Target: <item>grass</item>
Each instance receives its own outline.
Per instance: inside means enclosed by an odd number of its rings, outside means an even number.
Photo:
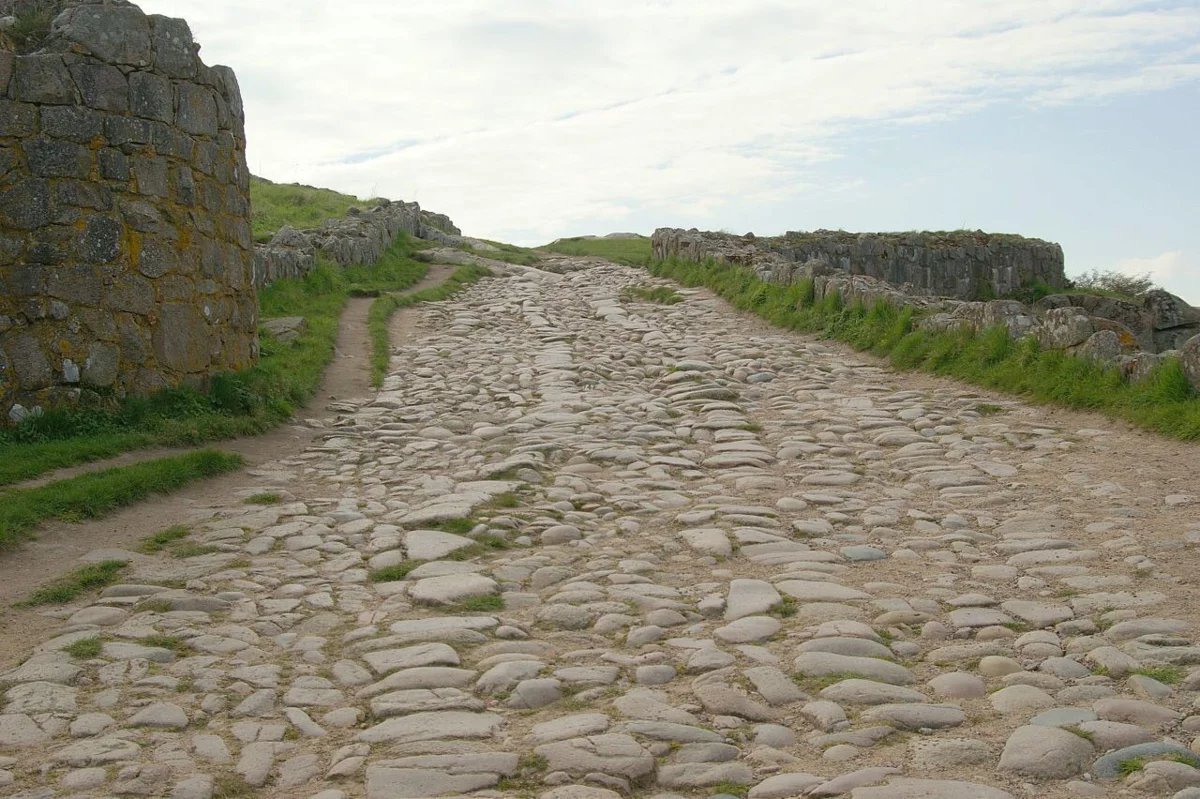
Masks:
[[[515,492],[505,492],[495,496],[489,503],[489,507],[496,509],[511,509],[519,507],[521,504],[520,498]]]
[[[52,21],[62,8],[62,3],[54,0],[28,0],[15,9],[4,12],[13,14],[15,23],[0,36],[0,50],[8,50],[24,54],[37,50],[49,36]]]
[[[433,529],[448,533],[460,535],[465,535],[471,532],[479,523],[477,520],[470,518],[456,518],[437,521],[423,526],[427,529]]]
[[[245,504],[264,505],[270,505],[279,504],[282,500],[281,494],[265,492],[252,495],[244,500]]]
[[[201,556],[220,551],[219,547],[212,545],[204,545],[191,542],[185,542],[171,549],[171,554],[173,558],[183,559]]]
[[[1092,743],[1095,743],[1095,735],[1092,733],[1075,726],[1068,726],[1063,728],[1067,731]]]
[[[0,548],[30,537],[36,525],[48,520],[76,521],[101,517],[117,509],[134,503],[154,494],[165,494],[197,480],[235,470],[243,464],[242,456],[211,450],[200,451],[89,473],[35,488],[11,490],[0,495]]]
[[[705,789],[709,796],[721,794],[738,797],[741,799],[747,796],[751,786],[729,782],[722,782]]]
[[[798,674],[792,676],[793,682],[803,689],[810,693],[814,693],[848,679],[870,679],[864,675],[854,672],[845,671],[831,673],[823,675],[812,675]]]
[[[250,187],[252,231],[256,239],[260,240],[273,234],[286,225],[301,229],[315,227],[327,219],[345,216],[350,207],[367,207],[371,203],[335,191],[296,184],[276,184],[261,178],[251,177]]]
[[[780,600],[767,611],[771,615],[780,618],[789,618],[793,616],[798,612],[799,604],[795,598],[788,596],[783,596]]]
[[[92,637],[75,641],[62,649],[65,653],[76,659],[85,660],[99,656],[102,650],[102,644],[99,637]]]
[[[105,587],[118,581],[128,562],[123,560],[106,560],[100,562],[86,565],[39,588],[26,599],[17,604],[21,607],[31,607],[52,604],[64,604],[72,601],[84,593]]]
[[[182,638],[175,636],[156,634],[142,638],[137,639],[137,643],[149,647],[154,647],[166,649],[172,652],[178,656],[185,656],[191,653],[191,651]]]
[[[486,268],[472,265],[458,267],[442,284],[417,292],[404,295],[389,293],[382,294],[372,303],[368,316],[368,332],[371,342],[371,368],[372,386],[379,387],[387,373],[391,356],[391,347],[389,323],[396,310],[425,302],[438,302],[450,298],[467,286],[490,274]]]
[[[673,305],[683,301],[683,297],[670,287],[662,286],[649,286],[639,285],[625,288],[621,293],[621,299],[627,301],[634,301],[638,300],[667,305]]]
[[[221,774],[214,779],[214,790],[211,799],[249,799],[257,794],[257,790],[247,782],[242,776],[235,774]]]
[[[1186,670],[1180,667],[1171,665],[1145,667],[1133,670],[1130,674],[1144,676],[1155,680],[1166,685],[1173,685],[1179,683],[1185,678],[1187,674]]]
[[[650,261],[652,254],[651,241],[648,237],[608,239],[604,238],[587,238],[577,237],[557,240],[538,249],[545,251],[569,255],[601,257],[615,262],[633,265],[645,265]]]
[[[166,600],[150,598],[139,602],[136,606],[137,612],[141,612],[164,613],[171,612],[173,605]]]
[[[389,582],[402,580],[406,578],[408,574],[422,564],[424,561],[414,560],[406,560],[396,564],[369,572],[368,579],[372,582]]]
[[[532,796],[540,792],[545,787],[542,778],[548,767],[548,760],[543,756],[531,753],[520,757],[516,771],[512,774],[501,777],[496,786],[496,790],[521,796]]]
[[[725,264],[665,260],[648,267],[653,275],[674,279],[686,286],[706,286],[740,309],[751,312],[780,327],[836,339],[888,359],[898,369],[924,371],[955,378],[990,389],[1000,389],[1036,402],[1102,413],[1175,439],[1200,440],[1200,402],[1177,359],[1164,362],[1144,382],[1127,383],[1117,370],[1056,350],[1043,350],[1032,337],[1014,341],[1003,326],[979,332],[968,331],[936,332],[916,328],[917,316],[913,308],[900,309],[883,302],[868,308],[861,303],[846,304],[836,293],[817,301],[811,279],[784,286],[765,283],[748,270]]]
[[[51,410],[13,427],[0,428],[0,487],[29,479],[59,468],[100,460],[123,452],[151,446],[191,446],[211,441],[261,433],[285,421],[314,394],[333,352],[341,310],[350,292],[373,293],[409,287],[422,278],[428,266],[410,257],[421,245],[402,234],[374,267],[338,268],[325,260],[303,278],[280,280],[259,292],[261,317],[303,316],[309,327],[293,344],[283,344],[263,334],[260,361],[255,367],[239,373],[214,376],[207,392],[188,388],[169,389],[148,397],[130,398],[117,402],[97,396],[77,407]]]
[[[137,551],[146,554],[156,554],[190,535],[191,531],[186,525],[176,525],[158,532],[144,539],[137,547]]]
[[[451,610],[455,612],[489,612],[502,610],[504,607],[504,602],[501,596],[493,594],[471,597],[454,605]]]

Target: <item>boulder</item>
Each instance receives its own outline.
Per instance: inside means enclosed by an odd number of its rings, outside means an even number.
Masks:
[[[1095,331],[1095,326],[1091,318],[1075,308],[1061,308],[1048,311],[1034,332],[1042,347],[1048,349],[1064,349],[1083,344]]]
[[[1180,349],[1179,354],[1184,371],[1193,386],[1200,392],[1200,334],[1187,340]]]

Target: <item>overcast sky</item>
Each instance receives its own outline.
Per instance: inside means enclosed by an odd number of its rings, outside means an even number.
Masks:
[[[1200,9],[1198,0],[678,0],[428,0],[289,0],[142,0],[144,10],[187,18],[208,62],[233,66],[246,99],[250,170],[272,180],[332,187],[351,194],[419,201],[423,207],[449,214],[467,234],[531,245],[568,235],[679,226],[768,234],[822,228],[876,230],[979,228],[1042,237],[1063,244],[1069,274],[1094,268],[1146,272],[1194,303],[1200,303]]]

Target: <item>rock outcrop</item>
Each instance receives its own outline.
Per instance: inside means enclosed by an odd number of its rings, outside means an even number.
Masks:
[[[655,257],[702,261],[708,259],[740,264],[772,275],[773,282],[791,282],[791,273],[801,268],[821,274],[863,275],[903,287],[908,294],[951,297],[970,300],[1006,295],[1035,284],[1065,288],[1064,259],[1060,245],[1036,239],[976,231],[885,233],[849,233],[841,231],[790,232],[778,237],[733,236],[726,234],[666,228],[655,231],[652,241]]]
[[[204,379],[212,373],[248,367],[257,357],[257,303],[251,279],[252,249],[242,101],[233,71],[203,64],[186,21],[148,14],[124,0],[66,4],[35,53],[0,52],[0,415],[18,418],[25,407],[70,401],[89,391],[121,396]]]
[[[254,251],[253,284],[260,287],[282,278],[302,276],[315,266],[318,252],[341,266],[375,263],[400,233],[406,233],[414,237],[455,245],[462,243],[461,232],[447,216],[422,210],[418,204],[375,199],[368,208],[352,208],[345,217],[330,219],[315,229],[301,230],[285,226],[268,243],[256,245]]]
[[[963,299],[963,295],[978,294],[980,275],[999,276],[989,288],[1008,287],[1011,292],[1032,285],[1065,286],[1059,246],[1037,240],[982,234],[863,234],[850,243],[851,234],[836,233],[794,234],[769,239],[692,230],[659,229],[652,238],[655,257],[733,264],[752,270],[765,282],[785,285],[811,278],[816,301],[837,293],[846,304],[860,302],[869,307],[879,302],[920,309],[919,328],[944,331],[966,328],[977,331],[1003,325],[1014,339],[1032,335],[1043,348],[1061,349],[1120,369],[1129,380],[1146,378],[1165,359],[1180,356],[1194,386],[1200,387],[1200,311],[1171,293],[1157,289],[1137,298],[1125,299],[1064,291],[1029,304],[1009,299]],[[879,265],[889,263],[893,281],[862,273],[867,270],[888,271]],[[976,245],[950,246],[951,239],[975,236]],[[939,296],[931,290],[936,286],[958,287]],[[986,262],[986,252],[995,252],[996,264]],[[894,264],[900,251],[904,266]],[[829,253],[841,253],[836,260]]]

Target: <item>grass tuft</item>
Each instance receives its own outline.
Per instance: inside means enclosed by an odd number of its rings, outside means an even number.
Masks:
[[[396,564],[369,572],[368,579],[372,582],[391,582],[405,579],[409,573],[421,565],[424,561],[412,560],[406,560]]]
[[[283,500],[280,494],[268,492],[258,493],[244,499],[245,504],[266,505],[271,505],[278,504]]]
[[[257,795],[257,790],[246,781],[242,776],[235,774],[223,774],[217,776],[214,780],[212,799],[249,799]]]
[[[780,618],[789,618],[793,616],[798,612],[799,604],[796,599],[790,596],[783,596],[777,603],[767,611],[771,615]]]
[[[621,299],[627,301],[634,301],[638,300],[667,305],[673,305],[683,301],[683,297],[670,287],[662,286],[649,286],[639,285],[625,288],[621,293]]]
[[[458,612],[489,612],[502,610],[504,607],[504,602],[501,596],[494,594],[490,594],[467,598],[453,606],[452,610]]]
[[[190,649],[182,638],[175,636],[156,634],[136,640],[142,646],[163,648],[171,651],[178,656],[186,656],[192,653]]]
[[[793,675],[792,679],[798,686],[810,693],[814,693],[848,679],[869,679],[864,675],[854,672],[845,671],[816,676],[800,674]]]
[[[100,562],[86,565],[38,589],[26,599],[17,604],[22,607],[30,607],[51,604],[64,604],[72,601],[84,593],[110,585],[118,581],[120,574],[129,563],[125,560],[106,560]]]
[[[102,650],[102,644],[99,637],[93,637],[78,640],[63,648],[63,651],[75,659],[84,660],[94,658],[100,655]]]
[[[162,551],[177,542],[189,536],[191,531],[186,525],[175,525],[152,535],[143,540],[137,547],[137,551],[146,554],[155,554]]]
[[[1178,666],[1168,665],[1156,666],[1139,668],[1132,671],[1131,674],[1140,675],[1148,677],[1166,685],[1173,685],[1179,683],[1185,678],[1187,674],[1186,670]]]

